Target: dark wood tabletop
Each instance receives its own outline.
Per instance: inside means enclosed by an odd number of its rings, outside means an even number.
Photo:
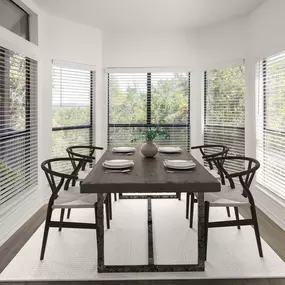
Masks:
[[[126,155],[114,153],[110,150],[106,151],[83,182],[81,186],[81,193],[128,193],[173,192],[220,192],[220,182],[215,178],[192,156],[186,151],[179,154],[163,154],[159,153],[153,158],[145,158],[141,153],[138,147],[133,155]],[[128,174],[122,173],[105,173],[106,169],[101,164],[106,160],[110,160],[113,159],[126,159],[134,161],[134,165]],[[168,173],[162,162],[166,159],[192,159],[196,164],[195,169],[188,171]]]

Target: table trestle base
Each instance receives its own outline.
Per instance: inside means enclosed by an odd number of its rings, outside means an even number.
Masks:
[[[119,195],[119,199],[178,199],[179,197],[179,195],[177,194],[171,194],[167,195],[167,194],[162,195],[156,194],[158,195],[147,195],[149,194],[138,195],[124,194],[120,193]]]
[[[130,272],[128,273],[135,272],[185,272],[204,271],[204,267],[203,265],[195,264],[172,264],[168,265],[105,265],[99,268],[98,269],[98,273],[117,273]]]

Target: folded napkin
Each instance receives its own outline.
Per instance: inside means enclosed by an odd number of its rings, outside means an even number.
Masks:
[[[160,152],[174,153],[178,153],[182,151],[183,150],[179,147],[159,147],[158,150]]]
[[[116,159],[114,160],[107,160],[103,163],[107,166],[125,166],[132,165],[134,164],[133,160],[124,160]]]
[[[191,160],[171,160],[165,159],[164,161],[164,165],[167,166],[175,167],[179,168],[190,167],[197,165]]]
[[[114,152],[133,152],[135,151],[135,147],[115,147],[111,150]]]

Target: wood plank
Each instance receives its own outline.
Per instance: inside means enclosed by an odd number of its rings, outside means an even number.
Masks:
[[[134,193],[157,192],[190,192],[195,190],[195,192],[216,192],[220,191],[220,183],[192,156],[185,150],[179,154],[163,154],[159,153],[153,158],[145,158],[141,153],[137,147],[135,154],[125,157],[125,159],[134,160],[134,166],[129,174],[119,173],[105,174],[105,168],[101,165],[105,160],[118,159],[122,159],[122,156],[112,152],[111,150],[107,150],[83,182],[81,186],[81,193],[111,193],[115,192],[120,193]],[[191,159],[196,163],[196,167],[192,171],[188,171],[171,173],[166,172],[163,163],[164,159]]]
[[[38,210],[17,232],[0,247],[0,274],[4,269],[16,255],[26,243],[34,233],[44,221],[46,216],[47,206],[45,205]]]

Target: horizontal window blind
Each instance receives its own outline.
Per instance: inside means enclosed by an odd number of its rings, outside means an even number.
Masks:
[[[245,116],[244,97],[245,84],[244,77],[244,66],[242,65],[232,67],[215,69],[205,72],[204,87],[204,144],[219,144],[224,145],[230,148],[229,155],[244,155],[245,151],[245,144],[244,121]],[[237,171],[245,167],[235,162],[229,162],[227,167],[231,171]]]
[[[53,132],[52,136],[53,142],[53,157],[63,157],[67,156],[66,148],[70,146],[75,146],[79,145],[84,146],[92,144],[93,136],[93,99],[95,87],[95,72],[89,70],[76,68],[63,67],[63,64],[53,64],[53,90],[52,94],[53,120]],[[70,163],[66,164],[58,165],[58,170],[69,172],[70,170]]]
[[[161,136],[154,141],[159,145],[174,145],[189,148],[190,144],[190,113],[189,109],[190,105],[190,73],[108,73],[108,108],[109,112],[108,121],[108,146],[134,145],[142,141],[141,133],[150,127],[159,127],[168,136],[168,140]]]
[[[265,59],[258,64],[257,71],[258,80],[257,105],[257,157],[261,164],[261,168],[257,173],[257,182],[272,192],[285,200],[285,190],[284,186],[285,182],[285,52],[272,56]]]
[[[0,210],[0,214],[8,208],[12,204],[19,195],[25,195],[36,189],[38,182],[38,167],[37,108],[37,62],[31,59],[2,47],[0,47]]]

